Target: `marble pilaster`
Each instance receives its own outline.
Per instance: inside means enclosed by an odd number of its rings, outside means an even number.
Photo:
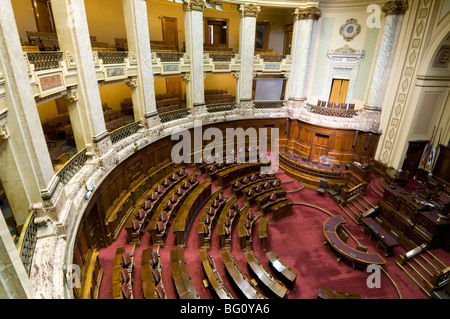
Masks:
[[[292,56],[292,70],[290,78],[289,93],[289,98],[298,101],[304,101],[306,98],[306,92],[308,80],[308,71],[310,60],[310,55],[314,25],[314,21],[319,19],[321,16],[321,12],[319,8],[315,7],[309,7],[305,8],[297,8],[294,13],[296,17],[294,21],[291,56]]]
[[[10,1],[3,1],[0,13],[0,71],[4,75],[4,97],[7,111],[3,112],[1,117],[4,122],[0,142],[1,147],[0,156],[0,174],[6,195],[9,199],[9,203],[17,223],[22,224],[28,216],[30,204],[42,202],[43,194],[51,193],[54,189],[56,177],[54,173],[46,142],[29,79],[27,66],[24,59],[18,31],[15,20],[13,9]]]
[[[398,41],[397,32],[403,20],[403,16],[408,7],[408,1],[387,1],[382,9],[386,14],[385,20],[374,69],[369,89],[369,93],[364,108],[370,110],[381,111],[383,99],[385,94],[387,80],[389,77],[392,61],[392,56],[395,52],[395,48]]]
[[[254,55],[255,47],[256,17],[261,8],[254,4],[250,3],[246,4],[240,5],[238,9],[240,13],[239,46],[239,53],[241,61],[240,74],[238,80],[238,87],[237,91],[239,95],[237,100],[240,101],[240,107],[248,107],[247,102],[252,100],[253,74]]]
[[[129,85],[132,92],[132,96],[135,120],[144,121],[149,129],[155,125],[154,121],[159,119],[156,107],[153,72],[152,65],[149,30],[148,27],[147,6],[145,0],[123,0],[123,6],[129,54],[134,55],[137,61],[138,75],[136,79],[132,79]],[[150,122],[153,126],[149,126]]]
[[[190,58],[191,62],[191,69],[189,81],[186,82],[186,93],[189,97],[187,99],[188,107],[192,107],[193,116],[200,116],[206,112],[204,94],[204,72],[203,49],[203,11],[206,5],[206,0],[184,0],[184,18],[185,38],[186,52]]]
[[[103,157],[109,150],[110,140],[108,132],[106,128],[95,69],[85,8],[83,0],[61,0],[52,3],[52,7],[55,25],[57,31],[60,50],[64,53],[65,57],[72,56],[76,62],[77,72],[77,81],[78,85],[77,90],[78,103],[77,107],[81,118],[81,122],[83,126],[83,132],[86,145],[93,145],[93,150],[103,152],[96,155]]]

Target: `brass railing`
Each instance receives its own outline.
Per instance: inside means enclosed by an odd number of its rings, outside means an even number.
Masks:
[[[98,54],[98,58],[102,60],[104,65],[105,64],[120,64],[125,62],[125,60],[124,59],[128,57],[128,51],[98,51],[97,54]]]
[[[140,126],[140,121],[135,121],[137,122],[130,123],[123,126],[109,133],[111,140],[113,144],[134,134],[138,131]]]
[[[42,70],[55,69],[59,67],[59,61],[62,61],[62,57],[63,53],[58,51],[44,51],[42,52],[27,52],[27,56],[29,63],[34,65],[34,70],[37,71]]]
[[[207,104],[206,106],[207,110],[210,113],[220,112],[229,111],[236,109],[237,105],[237,103],[235,102],[230,102],[228,103]]]
[[[179,61],[184,55],[184,53],[182,52],[156,52],[156,56],[160,59],[161,62],[179,62]]]
[[[259,109],[277,108],[281,108],[283,107],[285,102],[282,100],[271,100],[273,101],[268,100],[266,101],[254,101],[253,104],[254,108]]]
[[[188,116],[189,112],[188,108],[183,108],[179,109],[167,112],[161,113],[159,115],[161,123],[164,123],[179,119],[184,118]]]
[[[352,109],[341,109],[325,107],[315,105],[307,103],[307,109],[309,112],[318,114],[323,115],[341,117],[345,117],[350,118],[354,116],[358,113],[358,110]]]
[[[26,221],[25,222],[21,233],[19,239],[17,246],[17,250],[23,264],[26,272],[29,277],[30,273],[34,251],[37,239],[36,240],[37,231],[37,227],[34,222],[35,216],[35,211],[31,211]]]
[[[81,150],[67,161],[64,165],[56,174],[60,179],[60,182],[64,185],[66,185],[71,178],[75,175],[86,162],[88,158],[86,154],[88,149],[84,148],[86,149]]]

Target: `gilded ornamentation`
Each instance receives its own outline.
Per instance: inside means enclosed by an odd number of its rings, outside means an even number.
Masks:
[[[241,5],[240,4],[239,9],[240,13],[241,11],[241,16],[246,17],[256,17],[259,11],[260,11],[260,7],[252,3],[247,4]]]
[[[185,8],[185,9],[192,10],[203,11],[206,6],[206,0],[184,0]]]
[[[359,23],[358,23],[356,19],[351,18],[347,20],[345,24],[340,27],[340,33],[344,38],[345,41],[350,41],[354,39],[360,32],[361,31],[361,27]]]
[[[395,14],[404,14],[408,8],[408,1],[404,0],[400,1],[390,1],[386,2],[384,6],[382,7],[382,11],[385,12],[386,15]]]
[[[309,19],[318,20],[321,16],[321,10],[317,7],[309,7],[305,8],[296,8],[294,13],[297,17],[297,18],[301,20],[304,19]]]

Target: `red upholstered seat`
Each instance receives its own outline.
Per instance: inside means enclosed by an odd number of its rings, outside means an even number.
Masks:
[[[239,188],[243,185],[238,181],[237,181],[234,186],[235,188]]]
[[[209,226],[206,224],[205,223],[203,229],[205,236],[208,236],[209,234]]]
[[[157,224],[157,228],[159,232],[162,232],[164,229],[164,223],[162,221],[158,221]]]
[[[130,299],[131,297],[131,291],[130,291],[128,286],[124,283],[121,287],[122,293],[124,299]]]
[[[231,220],[229,216],[227,216],[225,222],[225,226],[230,226],[231,224]]]
[[[156,268],[152,270],[153,276],[155,280],[155,283],[159,283],[159,282],[161,278],[160,274],[159,269]]]
[[[228,215],[231,219],[232,218],[235,216],[235,210],[233,209],[229,209],[227,213],[227,217]]]
[[[270,197],[270,201],[276,201],[277,199],[277,195],[276,194],[272,194]]]
[[[246,219],[245,224],[245,228],[251,228],[252,223],[251,222],[249,219]]]
[[[219,193],[218,198],[219,201],[223,201],[225,198],[223,193]]]
[[[250,181],[248,177],[245,177],[242,182],[245,184],[248,184]]]
[[[161,284],[161,281],[155,288],[156,291],[159,298],[160,299],[165,299],[165,293],[163,288]]]
[[[251,177],[251,181],[256,181],[258,179],[256,175],[254,173]]]

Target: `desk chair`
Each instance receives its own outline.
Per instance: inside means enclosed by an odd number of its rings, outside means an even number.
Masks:
[[[327,187],[327,182],[328,184],[327,180],[321,179],[319,185],[319,187],[318,187],[316,192],[321,195],[324,195]]]
[[[368,250],[369,249],[365,246],[361,245],[357,245],[356,250],[363,252],[367,252]]]
[[[335,183],[333,189],[327,190],[329,191],[327,193],[330,197],[335,198],[333,197],[337,195],[340,194],[341,186],[339,183]]]
[[[339,235],[339,237],[342,241],[342,242],[346,243],[348,239],[348,235],[343,231],[341,231]]]

